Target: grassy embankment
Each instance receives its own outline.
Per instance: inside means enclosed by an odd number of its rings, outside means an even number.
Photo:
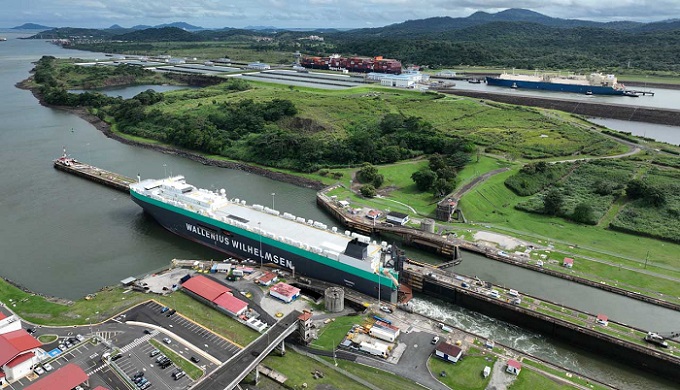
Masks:
[[[508,390],[533,390],[537,389],[546,390],[563,390],[576,388],[575,386],[559,383],[545,376],[543,376],[536,372],[525,368],[520,373],[513,383],[508,388]]]
[[[545,266],[583,276],[596,280],[606,279],[613,283],[619,283],[642,290],[662,292],[671,296],[680,296],[680,288],[675,282],[628,270],[622,267],[630,267],[634,269],[644,269],[644,259],[650,252],[647,270],[680,278],[680,272],[667,269],[680,269],[677,254],[680,248],[675,244],[644,237],[611,231],[599,226],[582,225],[567,221],[561,218],[529,213],[515,209],[516,205],[524,200],[505,186],[504,181],[518,171],[517,168],[493,177],[462,198],[460,205],[468,219],[496,231],[543,244],[553,243],[555,248],[548,257],[560,262],[567,253],[575,253],[584,256],[592,256],[616,265],[604,264],[580,258],[574,269],[568,271],[556,264]]]

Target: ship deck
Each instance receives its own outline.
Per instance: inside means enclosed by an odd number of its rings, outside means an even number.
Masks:
[[[344,253],[347,244],[353,238],[340,233],[334,233],[330,230],[326,230],[322,229],[257,210],[251,207],[229,202],[230,203],[213,211],[217,216],[230,218],[243,223],[253,228],[258,228],[266,232],[274,234],[277,237],[284,237],[314,246],[340,253]],[[373,257],[379,254],[380,246],[370,242],[368,249],[368,253],[369,257]]]

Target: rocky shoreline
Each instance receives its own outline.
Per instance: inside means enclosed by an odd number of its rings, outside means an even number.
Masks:
[[[111,130],[111,126],[107,123],[89,112],[83,107],[76,107],[58,106],[47,104],[42,97],[38,89],[29,85],[31,77],[16,84],[16,87],[31,91],[42,106],[58,109],[72,113],[87,121],[109,138],[114,139],[121,143],[153,150],[167,154],[174,155],[192,160],[205,165],[238,170],[254,174],[278,181],[284,182],[305,188],[319,190],[325,187],[322,182],[286,173],[271,171],[269,169],[240,162],[215,160],[207,158],[200,154],[195,152],[169,146],[152,144],[131,140],[121,136]]]

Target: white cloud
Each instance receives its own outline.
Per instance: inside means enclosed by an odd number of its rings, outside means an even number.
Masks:
[[[182,21],[206,27],[239,27],[255,24],[265,24],[283,27],[349,27],[380,26],[415,19],[437,16],[465,17],[478,10],[494,12],[509,8],[526,8],[554,17],[588,19],[601,21],[616,20],[629,20],[648,21],[675,18],[680,18],[680,0],[435,0],[419,3],[408,0],[79,0],[3,0],[3,11],[0,15],[0,25],[9,27],[26,22],[32,22],[59,26],[102,27],[115,23],[127,26],[138,24],[158,24],[176,21]]]

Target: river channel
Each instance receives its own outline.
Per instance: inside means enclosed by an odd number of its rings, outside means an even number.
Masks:
[[[0,117],[0,164],[0,236],[3,269],[0,274],[34,291],[71,299],[76,299],[132,275],[139,275],[167,266],[172,258],[200,259],[211,258],[222,259],[222,255],[170,234],[148,217],[124,194],[54,170],[50,162],[60,155],[64,146],[73,157],[103,168],[130,176],[155,177],[183,173],[191,183],[204,188],[225,188],[230,197],[237,197],[333,225],[334,221],[315,206],[315,192],[243,172],[211,167],[177,157],[126,145],[107,138],[87,122],[71,114],[41,106],[29,91],[17,89],[14,84],[27,77],[34,61],[44,54],[64,57],[103,58],[103,54],[65,50],[42,41],[15,39],[21,34],[2,32],[9,39],[0,46]],[[606,311],[611,318],[661,331],[672,330],[680,321],[677,313],[594,289],[576,285],[466,253],[464,263],[455,270],[509,286],[521,286],[520,290],[592,312]],[[590,355],[516,327],[426,297],[417,297],[415,302],[418,310],[519,348],[622,387],[634,389],[674,388],[655,377],[618,366],[613,361]]]

